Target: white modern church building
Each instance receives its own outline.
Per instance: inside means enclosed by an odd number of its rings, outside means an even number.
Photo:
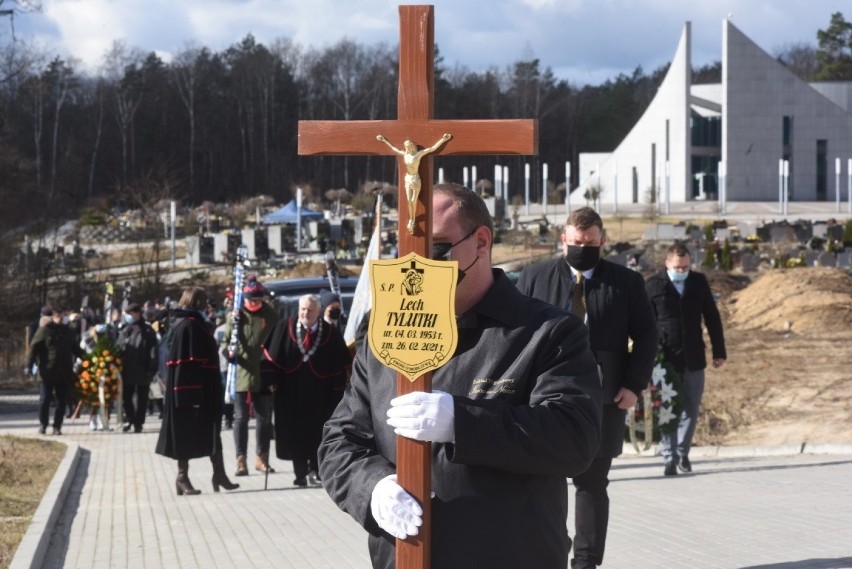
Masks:
[[[571,192],[571,205],[586,205],[586,189],[600,187],[600,204],[607,209],[630,203],[649,203],[653,194],[659,203],[677,203],[716,198],[721,182],[727,201],[778,201],[786,159],[788,200],[795,201],[832,201],[838,186],[843,200],[847,199],[847,179],[852,158],[852,82],[804,82],[769,55],[726,19],[722,25],[722,84],[691,85],[691,24],[686,22],[670,68],[648,109],[613,153],[580,154],[580,186]]]

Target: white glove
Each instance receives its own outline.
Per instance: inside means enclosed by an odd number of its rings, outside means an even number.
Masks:
[[[454,405],[453,398],[450,394],[440,391],[435,391],[431,393],[414,392],[395,398],[390,402],[391,407],[387,412],[388,419],[387,424],[393,427],[396,434],[415,440],[448,443],[454,441]]]
[[[414,498],[400,486],[396,483],[397,477],[394,473],[382,479],[376,485],[372,491],[370,507],[373,517],[379,526],[395,538],[402,539],[417,535],[422,522],[423,510]]]

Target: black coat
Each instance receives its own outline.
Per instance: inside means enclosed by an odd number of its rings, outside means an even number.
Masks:
[[[266,376],[271,375],[276,388],[274,395],[275,409],[275,434],[276,454],[279,459],[298,460],[314,459],[321,439],[323,427],[342,397],[346,382],[346,375],[353,359],[338,329],[319,318],[319,345],[308,361],[303,361],[303,354],[298,348],[295,330],[297,319],[291,317],[279,321],[271,330],[262,346],[263,351],[262,374],[264,383],[268,383]]]
[[[601,369],[604,405],[601,442],[598,455],[613,458],[619,456],[623,449],[625,411],[618,408],[613,400],[620,388],[627,388],[638,396],[648,385],[655,360],[658,344],[657,330],[653,312],[645,292],[645,281],[639,273],[602,259],[595,268],[592,277],[586,280],[584,288],[587,311],[588,331],[592,350]],[[561,257],[526,267],[520,276],[517,285],[522,293],[564,308],[568,306],[575,287],[575,280],[567,262]],[[633,340],[632,350],[628,352],[628,341]]]
[[[38,375],[45,384],[73,384],[75,376],[73,366],[76,358],[85,359],[86,354],[79,345],[73,332],[67,325],[51,321],[36,330],[30,345],[28,357],[28,367],[31,368],[34,363],[38,364]]]
[[[592,278],[585,281],[585,288],[590,344],[604,370],[604,402],[609,404],[619,388],[628,388],[638,396],[648,385],[653,367],[658,345],[657,329],[653,311],[645,291],[645,281],[639,273],[602,259],[595,268]],[[517,284],[519,290],[525,294],[564,308],[568,306],[573,293],[575,282],[569,265],[562,257],[528,266],[522,271]],[[624,359],[619,373],[607,373],[605,359],[609,359],[610,354],[620,354]],[[628,339],[633,341],[632,351],[628,353]]]
[[[169,333],[171,337],[166,365],[167,369],[164,412],[156,452],[167,457],[182,460],[210,456],[214,453],[219,434],[224,395],[220,377],[217,346],[209,328],[196,311],[176,310],[174,326]]]
[[[646,289],[656,316],[660,339],[666,358],[679,371],[694,371],[704,369],[707,365],[702,327],[702,317],[711,341],[713,359],[727,359],[721,318],[706,276],[700,272],[690,271],[684,286],[684,294],[681,298],[664,269],[648,278]]]
[[[495,271],[495,283],[477,305],[458,318],[458,345],[452,358],[432,375],[433,388],[454,395],[455,437],[453,444],[431,444],[432,484],[432,566],[437,568],[540,569],[563,569],[568,566],[569,541],[566,524],[568,510],[566,477],[584,472],[599,446],[601,394],[595,362],[588,345],[588,336],[578,319],[553,306],[521,295],[501,271]],[[396,396],[396,372],[384,366],[372,353],[367,336],[358,344],[350,386],[325,428],[319,454],[322,482],[332,499],[369,532],[369,548],[374,567],[393,568],[395,541],[378,527],[370,512],[370,495],[378,480],[396,472],[396,435],[386,421],[390,400]]]
[[[148,385],[157,371],[158,365],[158,343],[156,335],[147,323],[142,320],[138,320],[122,328],[119,334],[117,345],[121,351],[123,360],[122,381],[127,385]]]

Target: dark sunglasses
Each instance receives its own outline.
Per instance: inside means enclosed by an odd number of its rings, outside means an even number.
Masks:
[[[433,242],[431,258],[434,260],[442,260],[446,261],[450,260],[450,251],[455,247],[473,235],[479,227],[477,226],[472,229],[468,234],[456,242],[455,243],[443,242]]]

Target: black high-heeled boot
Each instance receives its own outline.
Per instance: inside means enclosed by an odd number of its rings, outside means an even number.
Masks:
[[[194,488],[193,487],[188,477],[188,460],[178,460],[178,475],[176,481],[176,491],[178,496],[185,495],[197,495],[201,493],[201,491]]]
[[[228,478],[225,471],[222,453],[223,452],[219,451],[209,457],[213,467],[213,476],[211,480],[214,492],[219,492],[220,486],[228,491],[234,490],[239,488],[239,484],[231,482]]]

